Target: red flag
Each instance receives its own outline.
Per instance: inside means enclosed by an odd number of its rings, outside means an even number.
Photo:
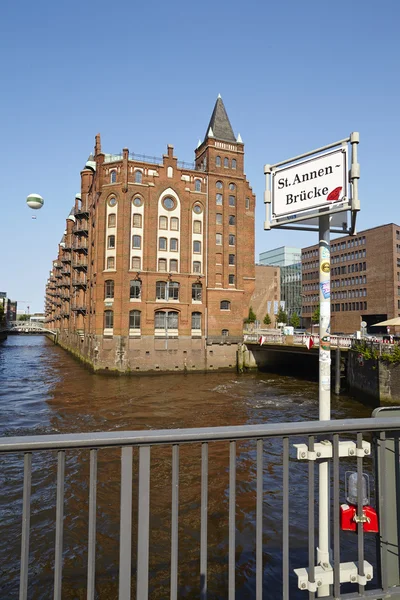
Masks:
[[[306,337],[305,342],[305,344],[308,350],[312,348],[314,344],[313,338],[310,336],[311,337]]]
[[[265,343],[266,337],[264,336],[260,336],[259,340],[259,344],[262,345],[263,345],[264,341]]]

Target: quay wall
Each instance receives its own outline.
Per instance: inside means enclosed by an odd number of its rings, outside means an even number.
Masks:
[[[400,404],[400,364],[391,364],[376,358],[364,359],[357,351],[351,350],[348,354],[347,382],[350,391],[356,395],[360,395],[371,400],[375,404],[383,403]]]

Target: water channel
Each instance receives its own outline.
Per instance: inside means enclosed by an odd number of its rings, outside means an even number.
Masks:
[[[265,373],[238,375],[234,373],[113,377],[94,375],[67,353],[42,336],[11,336],[0,347],[0,433],[1,437],[40,434],[214,426],[313,420],[318,418],[318,383]],[[42,453],[33,461],[30,572],[30,599],[52,598],[52,573],[54,557],[56,455]],[[68,454],[66,469],[63,599],[86,598],[88,476],[89,462],[88,452],[75,451]],[[99,451],[97,530],[96,594],[98,598],[117,598],[118,582],[120,462],[119,450]],[[200,497],[200,445],[182,447],[180,463],[179,554],[179,598],[198,598]],[[23,455],[0,455],[0,598],[18,598],[18,576],[20,555]],[[170,510],[171,506],[171,448],[155,448],[152,453],[150,569],[150,595],[151,599],[169,597]],[[226,444],[218,443],[210,449],[209,480],[209,598],[226,598],[228,513],[229,449]],[[237,599],[255,596],[255,486],[254,443],[238,443],[237,464]],[[281,448],[272,443],[265,448],[267,461],[264,501],[265,521],[263,541],[266,597],[280,598],[281,556]],[[306,503],[303,517],[294,501],[290,509],[291,567],[306,566]],[[368,417],[372,411],[347,395],[333,397],[332,418]],[[306,467],[291,460],[290,498],[295,498],[303,484]],[[137,529],[137,498],[133,505],[134,540]],[[134,590],[136,553],[134,548],[132,584]],[[137,475],[137,462],[134,458],[134,482]],[[307,596],[294,590],[293,598]]]

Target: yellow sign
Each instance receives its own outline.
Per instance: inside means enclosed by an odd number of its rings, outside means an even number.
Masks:
[[[330,263],[328,262],[322,262],[321,265],[321,272],[325,273],[329,273],[330,271]]]

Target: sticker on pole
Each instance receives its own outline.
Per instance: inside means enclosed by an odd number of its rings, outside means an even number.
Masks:
[[[308,211],[321,213],[330,211],[332,207],[339,209],[341,204],[345,205],[342,210],[348,210],[347,183],[347,147],[342,147],[336,150],[272,171],[272,216],[274,220],[284,217],[295,219],[299,214]]]

